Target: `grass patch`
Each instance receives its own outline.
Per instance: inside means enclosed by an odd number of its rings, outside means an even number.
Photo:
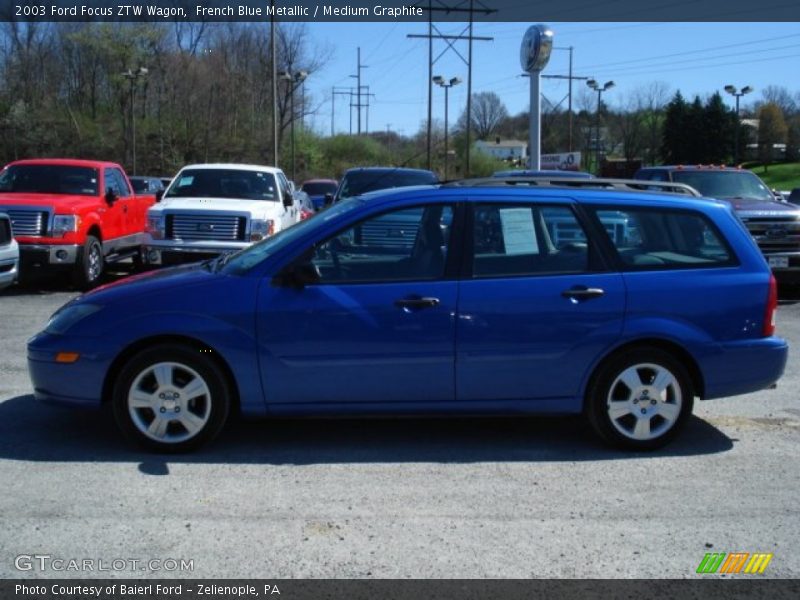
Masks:
[[[763,165],[749,165],[748,167],[766,183],[771,188],[782,190],[790,190],[800,187],[800,163],[776,163],[769,165],[766,173]]]

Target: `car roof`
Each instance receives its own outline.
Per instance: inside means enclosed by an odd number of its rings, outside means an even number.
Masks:
[[[745,168],[722,165],[658,165],[660,166],[643,167],[638,171],[649,171],[653,170],[664,171],[692,171],[725,172],[751,172]]]
[[[237,163],[201,163],[197,164],[192,164],[182,167],[181,170],[190,169],[222,169],[248,171],[261,171],[276,174],[283,171],[281,169],[276,167],[260,165]]]
[[[92,168],[113,167],[120,168],[119,164],[107,161],[100,161],[80,159],[62,158],[38,158],[34,159],[23,159],[13,161],[5,166],[16,165],[54,165],[65,166],[88,167]]]
[[[494,172],[492,177],[534,177],[538,176],[559,177],[590,178],[595,177],[592,174],[581,171],[559,170],[560,169],[528,170],[521,169],[519,170],[503,170]]]
[[[375,166],[371,167],[359,167],[348,169],[344,174],[359,172],[364,172],[385,173],[389,172],[430,174],[436,177],[435,173],[429,170],[404,167],[386,167]]]
[[[446,184],[393,188],[366,193],[359,196],[372,202],[389,203],[396,201],[409,201],[453,198],[454,200],[477,199],[512,201],[539,200],[545,202],[549,200],[575,202],[586,204],[603,205],[611,203],[615,205],[652,206],[693,209],[715,207],[729,210],[729,205],[722,201],[693,195],[645,190],[613,188],[609,189],[575,186],[567,184],[563,187],[549,185],[540,187],[535,185],[507,185],[501,180],[484,179]],[[579,180],[589,182],[603,182],[600,178],[591,180]],[[641,180],[629,183],[642,184]]]

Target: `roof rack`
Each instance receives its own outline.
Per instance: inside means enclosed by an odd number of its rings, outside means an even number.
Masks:
[[[459,180],[445,183],[442,187],[502,187],[506,186],[519,187],[527,186],[561,188],[599,189],[630,192],[652,192],[674,194],[696,197],[703,197],[698,191],[690,186],[681,183],[657,181],[603,178],[570,178],[548,177],[497,177]]]

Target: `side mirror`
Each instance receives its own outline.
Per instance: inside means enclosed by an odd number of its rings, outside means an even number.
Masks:
[[[155,192],[155,200],[156,202],[160,202],[163,197],[165,190],[161,189]]]
[[[333,194],[331,193],[326,193],[324,197],[324,204],[325,206],[329,206],[333,204]]]
[[[110,206],[114,204],[118,198],[117,194],[114,192],[112,188],[107,188],[107,190],[104,197],[106,202]]]
[[[293,206],[294,200],[293,196],[293,192],[289,191],[288,191],[284,194],[283,201],[283,206],[288,209],[289,208]]]
[[[321,274],[318,267],[311,262],[303,262],[291,265],[285,268],[276,275],[272,281],[272,285],[278,287],[292,287],[298,289],[302,289],[308,285],[318,284],[321,280]]]

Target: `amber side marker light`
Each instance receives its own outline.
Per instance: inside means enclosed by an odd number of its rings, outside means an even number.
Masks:
[[[61,363],[73,363],[77,361],[80,357],[79,353],[73,352],[59,352],[56,356],[56,362]]]

